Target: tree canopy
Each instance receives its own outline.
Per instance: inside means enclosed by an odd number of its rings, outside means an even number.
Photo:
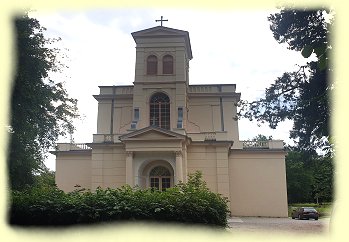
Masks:
[[[281,122],[288,119],[293,121],[293,128],[290,132],[290,138],[294,139],[296,145],[287,147],[288,153],[286,157],[286,167],[288,199],[290,203],[299,202],[317,202],[332,201],[334,180],[333,147],[331,143],[330,121],[331,115],[331,96],[334,86],[330,79],[332,68],[330,60],[332,47],[329,41],[331,29],[333,13],[327,9],[295,9],[281,8],[279,12],[269,16],[270,28],[277,42],[281,44],[286,44],[289,49],[299,51],[301,55],[309,60],[305,65],[299,65],[298,70],[286,72],[275,80],[273,84],[266,89],[264,97],[252,102],[242,101],[239,116],[268,123],[271,128],[275,128]],[[318,149],[327,151],[326,155],[318,155]],[[257,136],[256,139],[264,139],[267,137]]]
[[[77,100],[69,97],[62,82],[56,82],[50,78],[50,73],[58,72],[62,71],[65,67],[60,61],[61,53],[59,49],[50,46],[60,39],[49,39],[44,37],[44,29],[36,19],[31,18],[27,14],[14,18],[14,24],[16,48],[16,73],[13,80],[11,103],[11,113],[10,140],[8,156],[8,164],[10,184],[15,189],[20,189],[35,182],[34,175],[44,169],[44,152],[53,147],[55,142],[60,135],[64,135],[73,130],[72,120],[78,116],[77,111]]]
[[[265,141],[272,140],[272,136],[268,136],[268,137],[262,134],[258,134],[258,135],[252,138],[252,141]]]
[[[286,159],[286,165],[287,187],[288,203],[311,202],[332,202],[334,194],[333,190],[334,184],[334,168],[333,159],[327,156],[322,156],[315,154],[309,155],[308,153],[292,150],[288,152]]]
[[[265,97],[259,99],[253,102],[241,101],[240,106],[239,116],[242,117],[268,123],[271,128],[275,128],[281,122],[287,119],[295,121],[293,127],[290,133],[290,137],[296,141],[299,148],[306,151],[313,150],[320,148],[331,152],[331,140],[330,129],[331,107],[330,103],[333,86],[330,80],[330,76],[332,69],[329,60],[332,47],[329,42],[329,36],[331,29],[331,11],[324,9],[292,9],[282,8],[279,12],[269,16],[270,28],[273,33],[274,37],[278,43],[286,43],[289,49],[293,50],[300,51],[304,58],[308,58],[312,54],[316,56],[315,60],[311,60],[305,65],[299,66],[298,71],[286,72],[281,76],[277,78],[273,84],[265,90]]]

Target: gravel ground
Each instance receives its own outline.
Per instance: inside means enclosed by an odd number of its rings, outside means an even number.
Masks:
[[[310,234],[329,233],[329,226],[330,218],[322,218],[318,220],[302,220],[287,218],[274,218],[252,217],[231,217],[228,221],[231,232],[272,232],[283,233],[283,232],[300,234]]]

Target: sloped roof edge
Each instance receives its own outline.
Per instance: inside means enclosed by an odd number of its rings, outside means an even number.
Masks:
[[[182,138],[183,139],[187,138],[187,136],[180,134],[177,133],[169,130],[164,129],[154,126],[150,126],[143,128],[120,136],[119,139],[122,141],[126,139],[131,138],[150,131],[154,131],[168,135],[178,138]]]
[[[172,28],[161,26],[158,26],[150,28],[134,32],[131,33],[132,36],[136,43],[136,39],[141,38],[160,37],[183,36],[185,40],[188,53],[188,58],[191,59],[193,58],[192,53],[190,40],[189,33],[188,31],[180,30]],[[153,34],[151,33],[157,33],[155,34],[151,35]],[[163,33],[160,32],[162,31]]]

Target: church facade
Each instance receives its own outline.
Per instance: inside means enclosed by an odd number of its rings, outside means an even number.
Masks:
[[[126,86],[100,86],[100,93],[94,96],[98,103],[97,133],[93,135],[93,142],[87,144],[65,143],[58,144],[57,150],[53,152],[56,156],[56,185],[66,192],[74,190],[76,185],[93,190],[98,187],[107,188],[115,188],[126,184],[143,188],[154,187],[163,190],[180,182],[186,182],[188,174],[201,171],[204,179],[211,191],[221,194],[229,199],[232,216],[254,216],[287,217],[287,201],[285,159],[285,153],[282,140],[256,141],[239,141],[239,135],[236,104],[240,98],[240,93],[236,93],[236,84],[189,85],[189,63],[192,58],[189,32],[160,26],[151,28],[132,33],[136,46],[136,56],[134,85]]]

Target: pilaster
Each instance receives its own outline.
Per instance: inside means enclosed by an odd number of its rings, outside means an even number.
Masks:
[[[177,184],[181,181],[183,181],[183,161],[182,152],[180,151],[175,151],[176,161],[175,159],[176,168],[176,172],[175,183]]]
[[[97,189],[99,187],[103,187],[103,149],[94,149],[92,150],[91,169],[91,190],[93,191]]]
[[[126,151],[126,184],[130,185],[132,187],[134,186],[134,182],[133,165],[133,158],[134,152],[130,151]]]
[[[217,168],[217,192],[227,198],[230,199],[230,195],[229,176],[229,170],[228,149],[225,147],[216,147]]]

